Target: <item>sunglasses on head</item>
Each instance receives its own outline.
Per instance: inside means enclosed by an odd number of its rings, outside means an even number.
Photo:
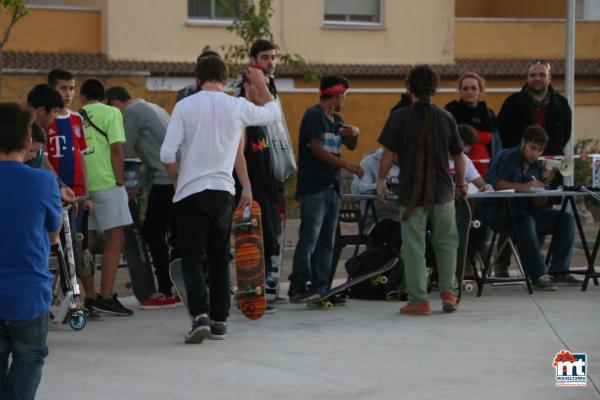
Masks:
[[[551,67],[549,63],[545,61],[542,61],[538,60],[533,62],[529,65],[529,68],[536,65],[543,65],[546,69],[550,71],[551,69]]]

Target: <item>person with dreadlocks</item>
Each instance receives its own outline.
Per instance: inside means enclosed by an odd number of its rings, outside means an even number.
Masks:
[[[465,165],[463,149],[454,118],[447,112],[432,104],[431,99],[438,87],[438,76],[430,67],[423,65],[412,68],[407,77],[406,84],[413,101],[411,106],[400,108],[391,113],[378,140],[384,147],[378,176],[377,193],[382,202],[387,195],[385,179],[396,154],[400,163],[397,189],[402,239],[401,253],[405,266],[405,276],[409,303],[400,309],[402,314],[430,315],[430,304],[428,299],[425,260],[425,243],[426,225],[430,220],[432,231],[432,244],[436,255],[443,312],[457,311],[456,289],[457,283],[455,276],[458,240],[453,199],[453,185],[448,168],[450,155],[455,164],[456,195],[466,197],[467,187],[464,179]]]

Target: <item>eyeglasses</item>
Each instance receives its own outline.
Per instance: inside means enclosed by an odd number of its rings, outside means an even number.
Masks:
[[[461,87],[461,91],[466,91],[470,90],[473,91],[477,91],[479,89],[478,86],[472,85],[474,86],[465,86]]]

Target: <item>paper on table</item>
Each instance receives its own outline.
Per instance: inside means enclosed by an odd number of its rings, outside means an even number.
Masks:
[[[515,193],[515,189],[506,189],[502,190],[495,190],[495,194],[496,193]],[[494,193],[494,192],[490,192],[493,193]]]

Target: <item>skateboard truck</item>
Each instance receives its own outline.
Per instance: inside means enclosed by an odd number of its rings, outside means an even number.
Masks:
[[[243,210],[243,216],[242,220],[243,222],[236,224],[234,224],[234,228],[243,228],[244,232],[246,232],[250,231],[251,227],[257,227],[258,225],[258,220],[255,218],[251,218],[250,206],[246,206]]]
[[[251,297],[258,296],[262,295],[263,291],[262,287],[258,286],[259,287],[252,287],[248,286],[243,290],[236,292],[234,296],[237,299],[245,297]]]

